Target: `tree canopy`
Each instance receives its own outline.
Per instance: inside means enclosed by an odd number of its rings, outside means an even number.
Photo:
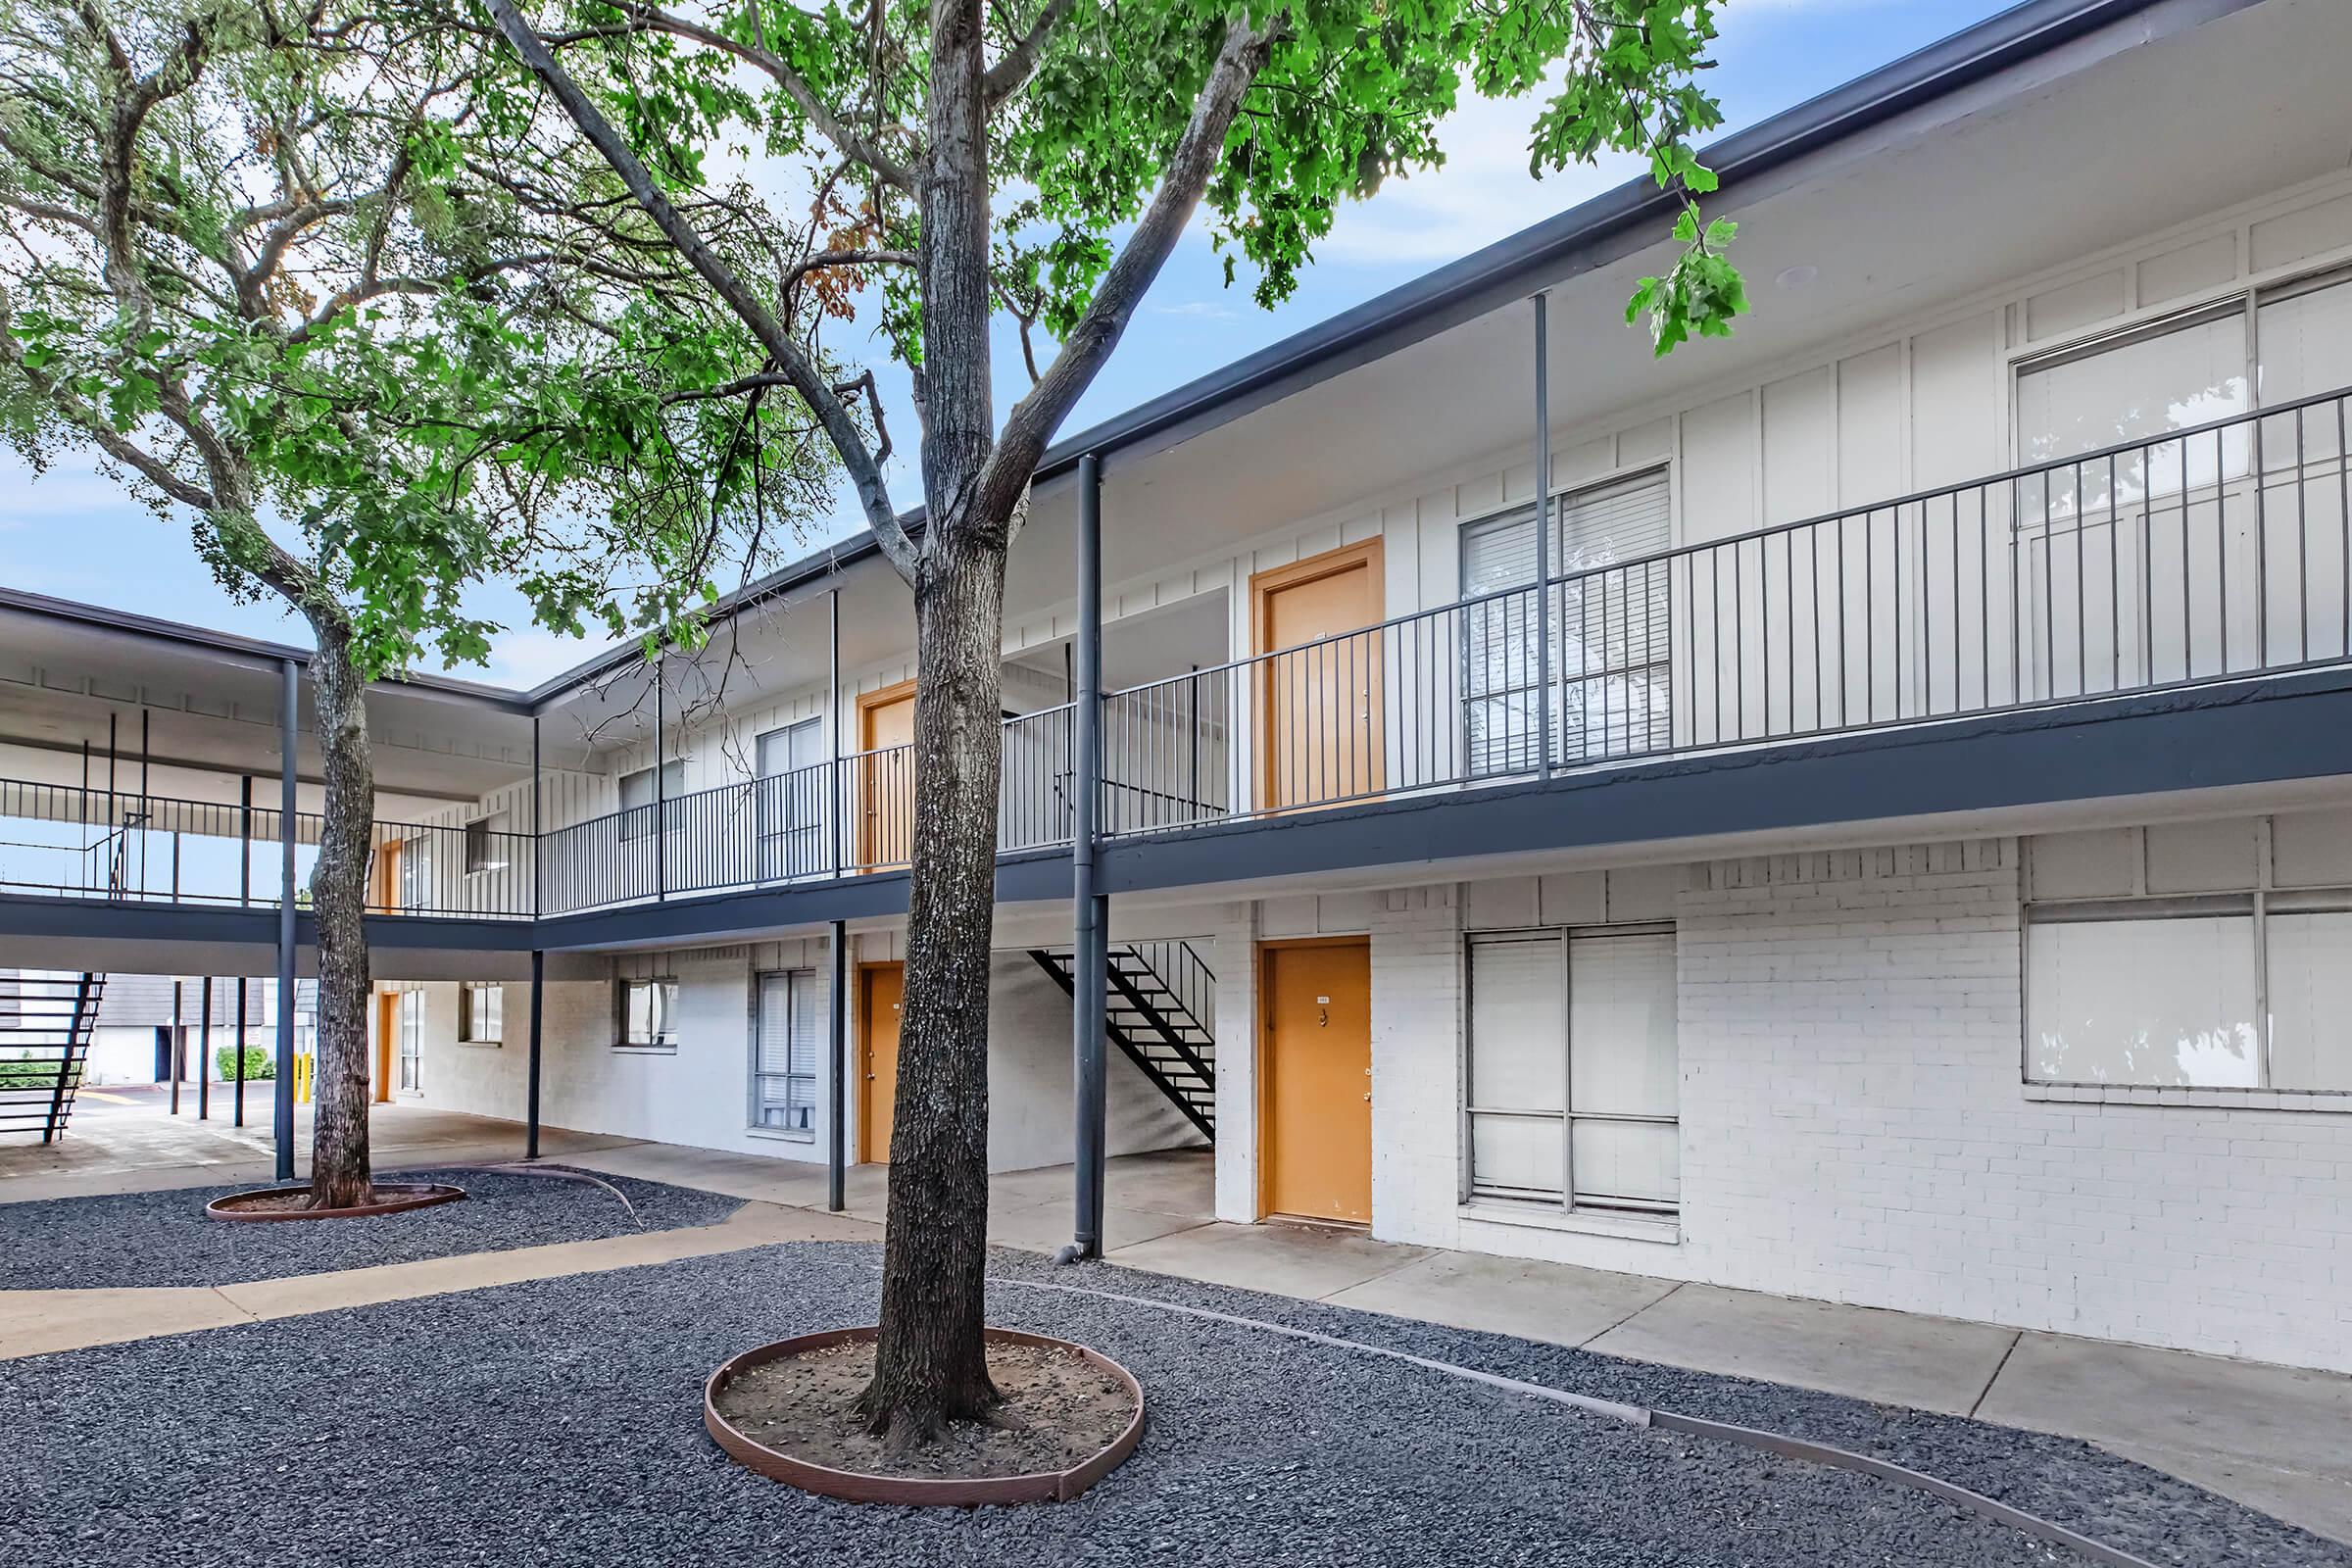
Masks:
[[[1531,98],[1530,167],[1542,173],[1616,151],[1640,154],[1680,204],[1674,265],[1639,285],[1627,318],[1644,318],[1659,354],[1695,335],[1724,335],[1746,307],[1740,277],[1725,254],[1735,225],[1702,219],[1697,200],[1716,185],[1690,143],[1720,123],[1720,109],[1700,83],[1722,0],[1284,0],[1243,12],[1220,0],[1051,0],[974,5],[969,108],[944,102],[937,72],[944,16],[920,0],[728,0],[677,9],[626,0],[569,0],[529,17],[510,0],[488,0],[503,26],[535,39],[547,67],[579,90],[569,109],[599,118],[663,201],[690,195],[713,146],[744,147],[823,232],[805,297],[785,289],[777,303],[856,325],[912,370],[923,403],[945,283],[923,234],[950,157],[979,175],[981,198],[952,215],[985,257],[982,309],[1018,332],[1034,385],[1006,419],[988,492],[1001,503],[1018,484],[1094,373],[1196,206],[1232,280],[1269,306],[1288,296],[1343,203],[1444,160],[1438,129],[1465,93]],[[855,439],[841,443],[870,522],[890,547],[899,502]],[[822,416],[824,390],[777,361]]]
[[[703,284],[758,340],[775,378],[797,391],[842,459],[880,549],[913,590],[917,630],[911,870],[877,1360],[859,1411],[897,1448],[926,1444],[949,1421],[986,1419],[1000,1402],[983,1355],[989,957],[994,913],[1004,567],[1045,448],[1105,363],[1151,285],[1198,213],[1229,268],[1269,304],[1287,295],[1344,201],[1442,159],[1437,127],[1464,92],[1544,95],[1530,134],[1538,171],[1618,150],[1642,152],[1678,206],[1675,263],[1630,302],[1662,354],[1693,334],[1722,334],[1745,303],[1723,250],[1732,225],[1702,220],[1695,201],[1714,184],[1689,145],[1720,117],[1699,85],[1717,0],[416,0],[421,4],[477,4]],[[860,428],[838,380],[790,322],[854,324],[910,368],[920,425],[923,534],[913,538],[892,494],[879,431]],[[824,236],[804,270],[771,275],[734,264],[692,214],[711,148],[737,146]],[[1000,422],[992,385],[994,334],[1011,323],[1032,383]],[[1082,1055],[1102,1050],[1099,1018],[1078,1021]]]
[[[399,671],[423,655],[478,663],[496,627],[467,607],[466,589],[485,577],[513,581],[541,622],[563,631],[659,629],[715,591],[721,570],[779,542],[762,534],[822,505],[834,460],[789,393],[732,387],[763,358],[738,320],[710,303],[612,174],[545,106],[503,49],[353,0],[282,8],[271,0],[7,0],[0,4],[0,429],[36,468],[70,448],[92,452],[160,511],[192,513],[197,550],[233,593],[276,592],[340,635],[365,673]],[[796,255],[804,233],[722,184],[694,198],[696,217],[745,266]]]

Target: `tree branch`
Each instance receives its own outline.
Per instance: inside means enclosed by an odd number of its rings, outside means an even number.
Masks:
[[[657,224],[756,337],[820,421],[852,476],[868,520],[887,559],[912,584],[921,568],[917,549],[897,516],[880,465],[869,451],[850,410],[772,313],[668,200],[637,156],[553,56],[511,0],[487,0],[491,11],[505,36]]]
[[[1130,238],[1107,270],[1087,310],[1045,373],[1012,410],[981,476],[977,497],[982,515],[1008,514],[1029,482],[1047,443],[1106,361],[1181,235],[1222,153],[1225,136],[1254,77],[1266,62],[1276,35],[1273,27],[1257,31],[1246,19],[1234,21],[1151,203]]]
[[[0,293],[0,355],[50,407],[85,433],[103,452],[144,477],[176,502],[210,514],[218,503],[210,490],[186,478],[127,438],[69,386],[27,363],[23,345],[10,328],[11,309],[5,293]]]
[[[915,191],[908,166],[884,151],[878,141],[846,122],[827,106],[804,77],[785,61],[759,44],[742,43],[712,29],[648,6],[624,4],[618,8],[630,20],[623,31],[653,30],[696,41],[733,56],[768,75],[827,141],[853,160],[865,165],[881,178],[910,195]],[[591,37],[612,35],[616,28],[585,28],[548,37],[555,46]]]
[[[1071,0],[1049,0],[1029,28],[983,75],[983,84],[986,105],[991,111],[1016,94],[1034,74],[1054,31],[1070,8]]]
[[[838,249],[813,252],[789,269],[780,281],[780,290],[788,290],[809,272],[827,268],[889,265],[911,267],[918,263],[914,252],[895,250]]]

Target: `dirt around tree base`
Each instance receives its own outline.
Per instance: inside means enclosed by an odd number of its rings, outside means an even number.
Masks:
[[[924,1481],[999,1478],[1073,1470],[1109,1448],[1135,1420],[1138,1400],[1119,1377],[1069,1348],[991,1342],[986,1352],[992,1379],[1005,1398],[1004,1425],[955,1422],[939,1442],[904,1455],[887,1454],[881,1438],[866,1433],[854,1405],[872,1377],[876,1349],[870,1338],[830,1345],[746,1368],[711,1393],[711,1405],[726,1422],[755,1443],[797,1460],[835,1470]]]
[[[367,1217],[396,1213],[463,1199],[466,1190],[452,1185],[432,1183],[374,1183],[370,1201],[364,1205],[315,1208],[309,1187],[283,1187],[227,1195],[206,1204],[206,1214],[215,1219],[255,1222]]]

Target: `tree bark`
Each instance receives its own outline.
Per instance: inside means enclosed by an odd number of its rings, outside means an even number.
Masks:
[[[1001,530],[983,530],[984,537],[957,537],[917,590],[918,667],[914,742],[914,868],[908,914],[906,991],[889,1172],[889,1201],[876,1370],[858,1407],[894,1452],[928,1444],[949,1421],[986,1420],[1002,1400],[987,1372],[982,1332],[987,1214],[988,1028],[1000,776],[1001,620],[1005,556]]]
[[[312,612],[318,656],[312,662],[318,731],[324,761],[325,787],[321,842],[311,881],[312,909],[317,929],[318,988],[311,1201],[318,1207],[356,1206],[372,1198],[369,1143],[370,1068],[367,1022],[372,982],[364,921],[370,861],[373,787],[364,702],[365,681],[351,660],[347,628],[330,613]]]

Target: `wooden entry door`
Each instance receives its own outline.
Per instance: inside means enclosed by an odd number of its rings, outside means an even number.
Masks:
[[[905,979],[903,962],[861,964],[859,971],[860,1023],[859,1081],[860,1096],[858,1154],[862,1162],[887,1163],[892,1133]]]
[[[859,766],[859,864],[867,868],[898,865],[909,860],[912,833],[915,691],[911,680],[859,698],[860,751],[864,754]]]
[[[1371,1220],[1370,959],[1368,938],[1351,938],[1261,947],[1261,1206],[1267,1213],[1362,1225]]]
[[[1252,579],[1254,652],[1266,656],[1258,691],[1257,772],[1261,807],[1276,809],[1325,804],[1378,794],[1385,786],[1383,645],[1383,553],[1378,538],[1257,574]]]
[[[377,1027],[374,1057],[373,1090],[372,1099],[378,1102],[387,1102],[392,1099],[393,1058],[399,1021],[399,992],[384,992],[377,995]]]

